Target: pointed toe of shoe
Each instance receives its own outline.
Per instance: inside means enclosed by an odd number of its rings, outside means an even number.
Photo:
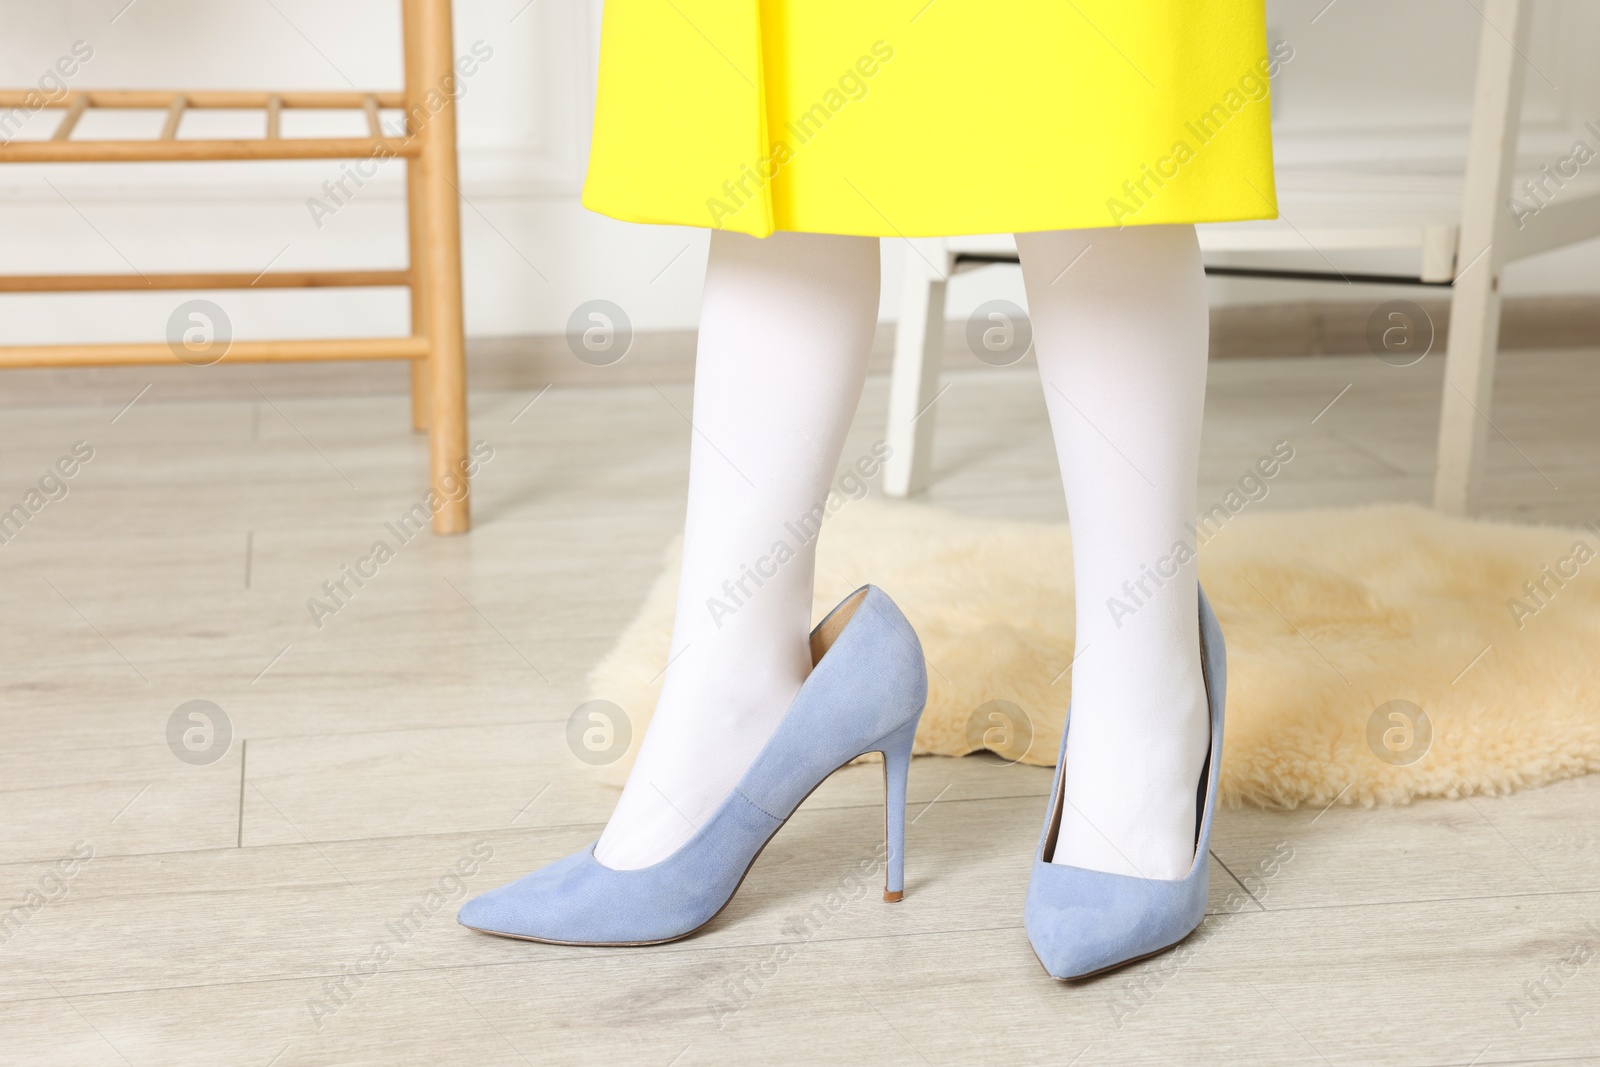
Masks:
[[[1050,976],[1064,980],[1083,978],[1141,959],[1175,945],[1193,931],[1203,917],[1207,886],[1204,865],[1197,865],[1195,874],[1178,881],[1148,880],[1042,862],[1036,863],[1025,906],[1025,927],[1036,955]]]
[[[530,873],[517,880],[469,899],[458,911],[457,920],[462,925],[481,932],[525,939],[559,942],[582,940],[592,925],[593,916],[585,914],[591,895],[573,891],[575,881],[582,879],[586,867],[594,864],[587,850],[569,856]]]
[[[460,925],[483,932],[516,936],[532,936],[517,905],[517,883],[511,883],[469,899],[460,908],[456,918]]]
[[[475,930],[495,932],[500,932],[498,928],[504,925],[503,909],[501,903],[500,890],[492,890],[467,900],[457,912],[457,922],[461,925]]]
[[[1025,925],[1029,940],[1040,962],[1052,977],[1064,980],[1085,977],[1116,965],[1119,961],[1133,958],[1127,947],[1126,932],[1109,930],[1094,909],[1067,906],[1058,908],[1031,909],[1026,917]]]
[[[458,912],[458,923],[484,933],[558,944],[616,946],[654,944],[686,936],[710,920],[732,893],[743,873],[743,867],[709,869],[705,854],[710,846],[697,838],[667,861],[649,868],[622,870],[607,868],[594,859],[592,846],[534,871],[517,880],[468,900]]]
[[[467,901],[458,912],[458,923],[483,933],[563,945],[626,946],[657,944],[686,936],[712,920],[735,890],[745,867],[722,866],[712,870],[704,861],[711,846],[697,840],[671,859],[653,867],[634,870],[614,870],[593,859],[592,849],[581,851]],[[752,857],[759,848],[759,841],[748,848]]]

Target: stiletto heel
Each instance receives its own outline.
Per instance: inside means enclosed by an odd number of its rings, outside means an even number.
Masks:
[[[840,767],[871,751],[885,756],[887,818],[886,899],[899,900],[902,890],[905,785],[913,737],[928,693],[922,647],[909,623],[885,592],[869,584],[847,597],[810,635],[813,669],[769,740],[730,794],[684,845],[658,864],[635,870],[612,870],[596,861],[592,845],[465,903],[458,914],[459,923],[485,933],[557,944],[609,946],[657,944],[687,936],[713,920],[729,902],[765,845],[813,790]]]
[[[905,815],[908,777],[914,740],[921,712],[918,717],[885,740],[882,750],[885,782],[886,834],[885,902],[899,902],[903,897],[904,883],[903,876]]]
[[[1226,654],[1221,628],[1202,589],[1198,597],[1201,660],[1211,721],[1211,745],[1198,784],[1195,858],[1187,875],[1178,880],[1146,879],[1052,863],[1060,821],[1067,736],[1064,732],[1050,804],[1027,893],[1024,917],[1029,940],[1049,975],[1064,980],[1086,978],[1165,951],[1186,938],[1203,920],[1208,890],[1208,844],[1217,805],[1222,754],[1226,681]]]

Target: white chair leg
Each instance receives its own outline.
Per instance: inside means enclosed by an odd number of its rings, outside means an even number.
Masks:
[[[887,495],[901,498],[925,489],[929,481],[934,425],[933,403],[938,394],[944,324],[945,298],[951,258],[942,239],[916,239],[907,242],[906,260],[892,371],[886,442],[891,450],[884,469],[884,489]]]
[[[1512,218],[1506,208],[1514,167],[1525,68],[1519,54],[1528,45],[1532,0],[1490,0],[1484,5],[1470,143],[1452,302],[1438,445],[1434,505],[1440,512],[1468,515],[1476,508],[1487,444],[1501,311],[1501,282]]]

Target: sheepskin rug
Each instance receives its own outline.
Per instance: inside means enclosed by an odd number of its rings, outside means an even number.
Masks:
[[[1274,807],[1404,803],[1414,798],[1503,793],[1600,769],[1600,535],[1593,529],[1535,527],[1453,519],[1413,506],[1238,514],[1200,543],[1201,579],[1225,632],[1229,657],[1223,801]],[[920,634],[929,665],[930,696],[917,739],[917,753],[958,756],[986,747],[1026,764],[1053,765],[1070,694],[1073,636],[1071,544],[1068,526],[971,518],[920,505],[863,500],[849,503],[828,520],[820,541],[815,619],[869,580],[894,597]],[[666,661],[677,580],[677,545],[638,615],[590,678],[592,695],[621,705],[633,722],[632,748],[605,773],[620,784],[644,733]]]

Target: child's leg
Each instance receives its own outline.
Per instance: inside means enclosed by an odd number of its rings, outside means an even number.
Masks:
[[[1209,723],[1198,649],[1196,568],[1192,533],[1208,343],[1208,311],[1194,227],[1185,225],[1018,234],[1037,351],[1071,518],[1076,596],[1076,644],[1062,822],[1055,862],[1147,878],[1182,878],[1194,859],[1197,786],[1209,739]]]
[[[807,518],[827,494],[861,392],[880,296],[878,239],[782,232],[763,239],[719,231],[712,234],[703,301],[695,379],[690,474],[682,573],[668,667],[652,723],[624,792],[595,850],[599,861],[616,869],[651,865],[674,852],[723,801],[770,735],[811,668],[808,644],[816,540],[801,544],[786,526]],[[769,576],[748,577],[780,541],[795,555],[785,562],[765,564]]]

